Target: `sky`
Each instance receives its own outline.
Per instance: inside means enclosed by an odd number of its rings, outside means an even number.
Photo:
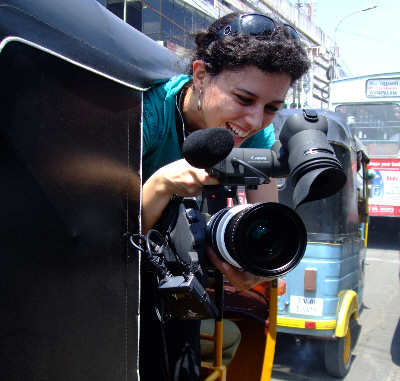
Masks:
[[[336,43],[339,48],[339,60],[344,63],[351,75],[356,76],[400,71],[400,0],[314,0],[312,22],[318,26],[329,36],[334,40],[335,36],[335,29],[339,23],[336,35]],[[375,9],[359,12],[347,17],[341,22],[342,18],[352,13],[367,7],[372,4],[378,5]]]

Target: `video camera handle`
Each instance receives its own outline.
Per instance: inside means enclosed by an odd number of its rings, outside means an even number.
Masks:
[[[270,177],[260,171],[256,168],[252,166],[246,162],[235,157],[233,157],[231,163],[232,161],[232,165],[235,166],[241,165],[245,167],[251,172],[253,173],[260,178],[260,181],[264,180],[263,183],[263,184],[267,184],[271,183]]]

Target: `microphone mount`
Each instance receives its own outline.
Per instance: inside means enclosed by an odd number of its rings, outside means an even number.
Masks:
[[[231,161],[233,166],[241,164],[242,165],[258,176],[260,179],[261,181],[262,179],[265,180],[261,183],[263,184],[267,184],[271,183],[271,179],[265,174],[257,169],[246,162],[235,157],[233,157]]]

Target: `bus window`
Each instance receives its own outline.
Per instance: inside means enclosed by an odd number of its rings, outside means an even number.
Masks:
[[[367,146],[369,154],[373,156],[397,157],[400,152],[400,106],[396,103],[389,103],[361,104],[352,104],[338,105],[334,111],[343,116],[355,135]]]

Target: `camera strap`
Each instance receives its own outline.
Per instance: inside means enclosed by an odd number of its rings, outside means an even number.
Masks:
[[[183,200],[183,198],[174,194],[170,199],[169,203],[163,213],[162,218],[162,235],[167,236],[170,241],[170,234],[175,227],[178,218],[179,212],[179,207]]]

